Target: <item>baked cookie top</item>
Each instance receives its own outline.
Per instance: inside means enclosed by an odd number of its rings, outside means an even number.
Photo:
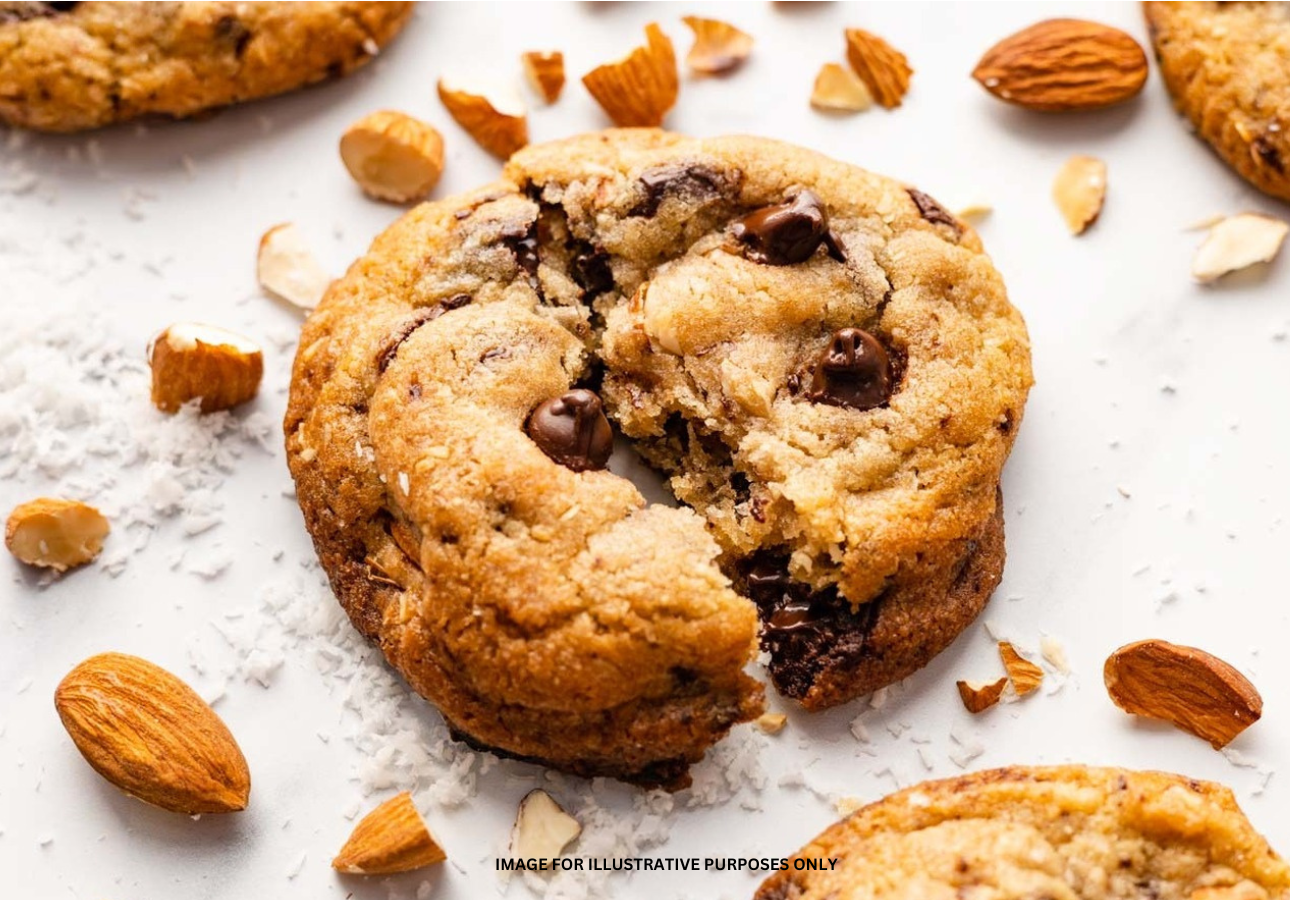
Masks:
[[[454,727],[478,743],[581,771],[673,784],[713,740],[760,709],[760,688],[742,671],[755,652],[757,609],[731,588],[752,576],[739,568],[762,550],[781,555],[800,584],[841,591],[848,611],[903,579],[961,593],[968,621],[997,579],[1003,545],[995,492],[1031,378],[1025,329],[973,232],[919,192],[799,148],[756,138],[689,139],[653,130],[619,130],[528,148],[512,159],[498,184],[413,210],[384,232],[304,325],[285,425],[288,457],[308,527],[343,605],[417,689],[436,702]],[[648,506],[632,483],[604,469],[612,447],[611,420],[663,469],[690,510]],[[912,603],[901,606],[900,632],[916,638]],[[964,572],[981,590],[958,585]]]
[[[1253,828],[1226,787],[1170,774],[1073,765],[1049,768],[1011,767],[918,785],[867,806],[823,832],[758,889],[755,900],[897,900],[964,900],[969,897],[996,900],[1067,900],[1151,898],[1158,900],[1273,900],[1290,896],[1290,869]],[[838,859],[832,870],[794,871],[795,859]]]
[[[1290,201],[1290,2],[1146,2],[1144,10],[1164,80],[1179,109],[1191,120],[1200,135],[1243,177],[1268,194]]]
[[[182,118],[210,108],[286,92],[327,78],[346,75],[366,62],[396,35],[411,15],[413,3],[343,2],[278,3],[274,2],[0,2],[0,122],[13,126],[49,131],[77,131],[153,114]]]

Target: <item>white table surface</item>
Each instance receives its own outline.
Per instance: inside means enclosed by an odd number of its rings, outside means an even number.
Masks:
[[[588,821],[584,854],[640,831],[639,856],[785,856],[832,820],[837,797],[876,798],[899,784],[959,773],[966,748],[982,750],[967,768],[1070,761],[1168,769],[1228,783],[1274,846],[1290,847],[1290,783],[1275,774],[1290,740],[1285,567],[1290,424],[1283,401],[1290,370],[1290,260],[1202,288],[1187,273],[1200,234],[1184,227],[1214,214],[1259,209],[1285,217],[1290,209],[1246,188],[1173,114],[1155,69],[1140,99],[1103,113],[1060,116],[1031,115],[996,102],[967,76],[978,56],[997,39],[1040,18],[1069,14],[1104,20],[1147,40],[1137,4],[424,4],[403,36],[373,65],[350,80],[185,123],[115,128],[90,137],[29,137],[0,149],[0,471],[0,510],[39,494],[79,491],[115,513],[157,522],[145,548],[129,552],[147,529],[117,530],[104,553],[122,565],[115,576],[96,565],[45,586],[5,555],[0,567],[0,894],[30,898],[281,898],[487,897],[505,891],[493,870],[521,795],[541,783]],[[442,129],[449,159],[437,197],[487,181],[499,168],[446,116],[433,91],[440,72],[470,67],[517,77],[520,51],[562,48],[572,80],[558,106],[531,110],[534,141],[605,125],[577,77],[640,42],[642,25],[659,19],[683,54],[690,40],[679,16],[704,12],[733,20],[758,38],[752,60],[730,79],[685,80],[669,127],[700,135],[747,132],[789,139],[918,185],[953,209],[983,199],[996,209],[979,229],[1031,331],[1037,380],[1005,478],[1008,570],[983,618],[1033,651],[1045,633],[1064,643],[1074,672],[1061,689],[972,718],[962,709],[952,682],[999,672],[993,640],[981,623],[873,711],[864,701],[814,717],[790,710],[788,730],[771,739],[744,727],[695,773],[701,790],[668,798],[554,778],[519,763],[492,764],[443,744],[443,726],[357,642],[319,582],[283,461],[279,428],[298,314],[258,292],[253,265],[258,236],[274,222],[297,221],[329,268],[338,274],[400,210],[364,199],[343,170],[335,146],[347,123],[378,107],[400,108]],[[140,654],[178,673],[215,702],[249,756],[255,785],[247,812],[192,821],[121,797],[82,762],[52,710],[53,686],[82,657],[111,648]],[[1221,754],[1182,732],[1132,721],[1108,702],[1099,677],[1104,657],[1119,644],[1149,636],[1203,646],[1246,671],[1266,696],[1266,717]],[[182,318],[220,323],[265,342],[268,373],[259,399],[209,443],[214,424],[165,419],[149,409],[142,350],[153,331]],[[413,791],[452,862],[431,875],[367,880],[337,877],[327,865],[360,812],[403,787]],[[906,52],[917,72],[903,108],[831,119],[806,104],[817,66],[842,57],[842,26],[869,27]],[[552,882],[550,896],[749,897],[757,876],[639,873],[628,879]],[[1048,196],[1054,171],[1071,153],[1093,153],[1109,163],[1109,196],[1100,221],[1080,239],[1069,237]],[[147,513],[176,477],[213,490],[175,495],[187,513]],[[64,365],[98,346],[115,384],[78,382],[89,363]],[[20,440],[72,461],[62,473],[11,447]],[[165,461],[196,434],[197,470]]]

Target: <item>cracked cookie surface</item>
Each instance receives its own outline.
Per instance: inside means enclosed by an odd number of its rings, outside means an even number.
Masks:
[[[1018,427],[1031,373],[1026,331],[973,232],[916,190],[796,147],[751,137],[692,140],[652,130],[618,130],[527,148],[512,159],[498,184],[413,210],[390,228],[332,289],[304,327],[285,426],[289,461],[315,547],[349,616],[466,740],[575,771],[678,786],[708,745],[761,709],[760,686],[745,673],[760,629],[776,686],[810,707],[827,706],[900,678],[927,662],[970,622],[999,580],[1003,557],[998,478]],[[633,484],[607,471],[610,421],[665,475],[684,509],[647,505]]]
[[[789,860],[789,868],[764,881],[755,900],[1030,900],[1041,897],[1062,900],[1280,900],[1290,895],[1290,869],[1253,828],[1226,787],[1166,773],[1071,765],[1048,768],[1011,767],[926,783],[899,792],[863,808],[826,830]],[[838,860],[831,870],[794,870],[796,860]]]
[[[82,3],[0,2],[0,122],[16,127],[62,132],[94,128],[147,115],[186,117],[213,108],[282,93],[332,77],[342,77],[365,63],[398,33],[412,13],[413,3],[337,2],[280,3],[270,2],[86,2]]]
[[[1264,193],[1290,201],[1290,2],[1146,2],[1144,10],[1162,75],[1178,109],[1189,118],[1197,131],[1234,170]]]

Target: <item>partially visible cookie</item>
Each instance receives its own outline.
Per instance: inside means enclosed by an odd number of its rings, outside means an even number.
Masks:
[[[1011,767],[921,784],[864,807],[819,835],[758,889],[754,900],[1073,900],[1149,898],[1156,900],[1282,900],[1290,895],[1290,868],[1252,827],[1226,787],[1170,774],[1073,765],[1048,768]]]
[[[1145,13],[1163,77],[1177,107],[1191,120],[1199,134],[1244,178],[1267,194],[1290,201],[1290,2],[1146,2]]]
[[[151,114],[183,118],[212,108],[286,92],[327,78],[343,76],[363,65],[397,34],[412,14],[412,2],[83,2],[0,2],[0,123],[36,130],[66,132],[94,128]]]

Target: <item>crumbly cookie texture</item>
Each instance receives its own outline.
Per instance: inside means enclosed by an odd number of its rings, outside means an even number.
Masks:
[[[973,232],[918,191],[796,147],[754,138],[688,139],[653,129],[607,131],[526,149],[512,159],[498,184],[408,212],[332,289],[304,327],[285,424],[288,458],[314,545],[350,618],[468,742],[580,772],[677,787],[711,742],[761,712],[761,688],[745,671],[761,634],[776,685],[808,706],[825,706],[886,684],[926,663],[976,615],[1000,577],[1004,551],[997,483],[1031,382],[1026,331]],[[604,469],[612,447],[611,420],[664,473],[687,508],[648,507],[634,485]]]
[[[413,3],[339,2],[282,3],[270,2],[0,2],[0,123],[36,130],[66,132],[94,128],[147,115],[185,117],[216,107],[286,92],[327,78],[343,76],[364,64],[398,33],[412,13]]]
[[[1030,900],[1041,897],[1056,900],[1270,900],[1290,896],[1290,869],[1253,828],[1226,787],[1170,774],[1073,765],[1049,768],[1010,767],[919,785],[864,807],[819,835],[758,889],[755,900],[820,900],[845,897],[851,900]],[[818,871],[794,870],[795,860],[838,860]]]
[[[1146,2],[1144,10],[1164,80],[1179,110],[1189,118],[1200,135],[1244,178],[1267,194],[1290,201],[1290,2]]]

